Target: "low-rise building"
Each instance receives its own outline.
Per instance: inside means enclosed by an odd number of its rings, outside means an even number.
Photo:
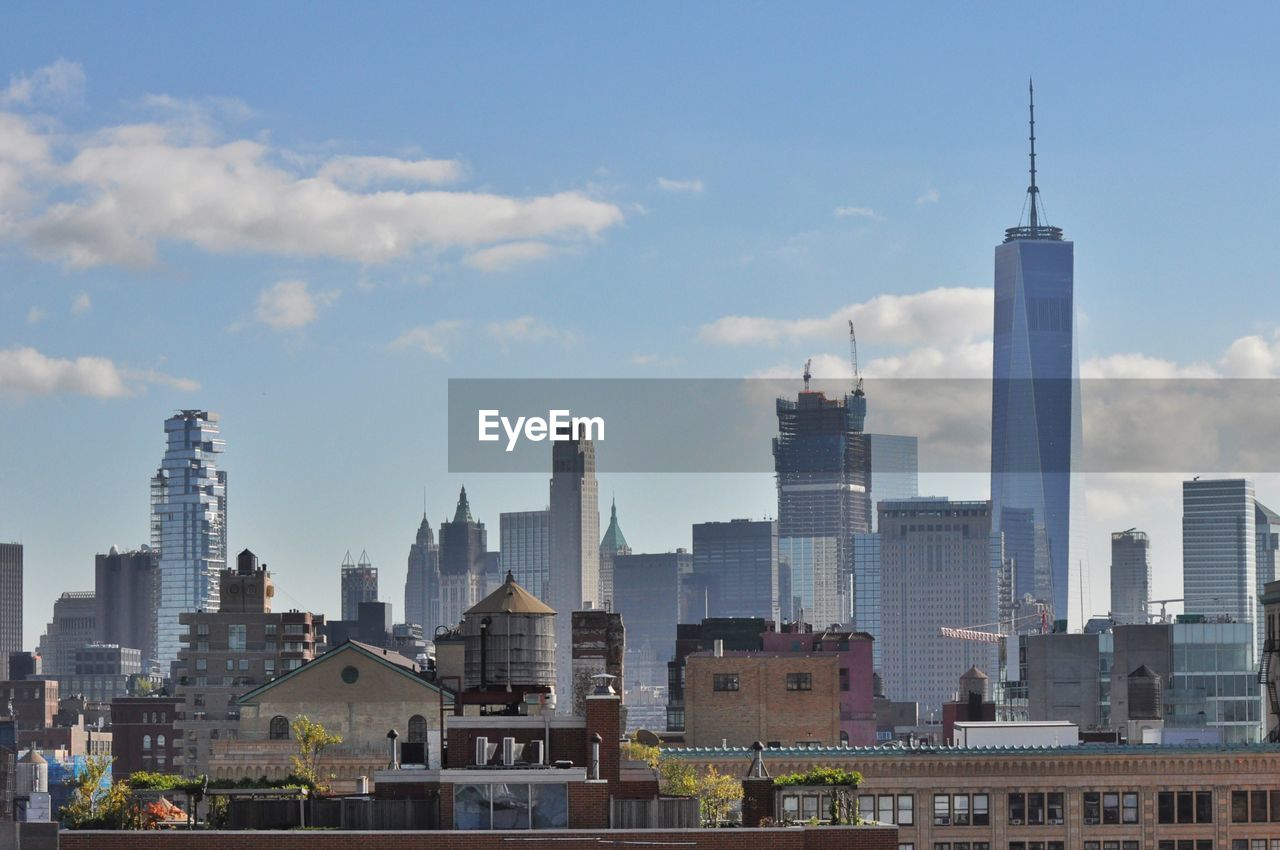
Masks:
[[[165,696],[149,697],[116,697],[111,703],[114,762],[112,768],[114,779],[124,779],[138,771],[168,773],[174,768],[179,750],[179,741],[174,727],[179,704],[177,698]]]

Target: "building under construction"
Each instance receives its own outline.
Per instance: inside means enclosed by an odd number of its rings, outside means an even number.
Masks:
[[[781,548],[792,553],[789,560],[789,591],[779,600],[783,618],[803,618],[823,627],[836,610],[814,592],[814,586],[826,587],[834,580],[836,593],[840,594],[839,613],[831,622],[848,623],[852,602],[852,535],[872,531],[870,438],[863,432],[866,414],[866,399],[859,385],[841,398],[828,398],[823,392],[810,389],[807,366],[804,389],[796,399],[780,398],[775,402],[780,432],[773,442],[778,498],[778,534]],[[809,539],[809,545],[783,544],[786,540]],[[828,575],[833,548],[835,575]]]

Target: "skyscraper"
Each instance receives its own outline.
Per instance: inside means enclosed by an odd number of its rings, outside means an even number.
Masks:
[[[1183,577],[1184,609],[1188,614],[1226,615],[1237,622],[1247,622],[1256,627],[1258,605],[1256,516],[1257,510],[1253,482],[1246,479],[1196,479],[1183,482]],[[1258,657],[1258,648],[1255,644],[1253,657]]]
[[[1111,567],[1110,576],[1111,604],[1111,618],[1118,624],[1146,624],[1147,600],[1151,599],[1151,576],[1150,543],[1146,533],[1132,529],[1111,534]]]
[[[23,545],[18,543],[0,543],[0,671],[4,672],[4,679],[10,678],[9,665],[10,654],[21,652],[23,643]]]
[[[160,466],[151,483],[151,547],[159,553],[159,598],[156,617],[157,660],[164,670],[177,658],[182,630],[179,618],[180,613],[218,608],[218,577],[227,560],[227,472],[217,469],[217,457],[226,447],[220,436],[218,415],[200,410],[182,410],[165,421],[167,447]]]
[[[876,533],[859,533],[854,535],[853,544],[854,578],[855,593],[853,619],[853,628],[872,635],[874,639],[872,646],[872,661],[874,670],[880,670],[882,653],[881,630],[882,621],[881,612],[881,556],[880,535]],[[877,499],[877,504],[885,500]]]
[[[828,399],[823,392],[809,390],[809,375],[806,366],[805,387],[796,400],[780,398],[775,402],[780,434],[772,440],[778,495],[779,557],[782,571],[790,570],[790,597],[782,600],[782,617],[795,616],[791,604],[799,597],[813,613],[816,605],[822,607],[820,626],[849,622],[852,615],[852,535],[871,531],[871,459],[867,436],[863,431],[866,414],[866,399],[860,387],[839,399]]]
[[[415,540],[411,546],[408,558],[405,592],[405,620],[407,624],[420,626],[425,639],[431,640],[439,623],[439,592],[440,588],[439,565],[439,550],[425,510]]]
[[[878,503],[881,571],[881,670],[886,693],[891,699],[920,702],[922,713],[936,711],[955,694],[958,677],[974,665],[986,672],[996,670],[997,649],[993,644],[942,637],[940,628],[981,628],[998,621],[997,578],[992,562],[990,502],[952,501],[940,497]]]
[[[52,617],[38,645],[37,651],[41,658],[43,674],[54,676],[71,675],[75,673],[75,652],[87,644],[93,643],[96,631],[96,604],[94,592],[84,591],[68,591],[61,594],[54,604]]]
[[[362,550],[358,563],[352,563],[351,552],[347,551],[341,566],[341,605],[342,621],[356,621],[359,616],[359,606],[361,602],[378,602],[378,573],[376,568],[372,566],[366,551]]]
[[[610,523],[600,544],[599,555],[600,595],[602,605],[607,609],[612,610],[613,588],[613,575],[614,559],[620,555],[628,555],[632,553],[618,522],[615,499],[611,504],[611,516]]]
[[[149,671],[156,656],[156,620],[158,581],[158,555],[146,545],[137,550],[123,551],[113,545],[109,552],[95,556],[95,581],[96,629],[95,638],[98,643],[134,648],[140,651],[144,671]]]
[[[503,564],[512,574],[517,583],[545,602],[549,588],[550,560],[550,513],[546,510],[534,511],[500,513],[500,550]]]
[[[1258,646],[1260,650],[1265,645],[1265,620],[1261,598],[1265,591],[1265,585],[1276,579],[1277,551],[1280,547],[1280,516],[1255,499],[1255,539],[1256,581],[1257,585],[1255,615]]]
[[[548,599],[543,600],[558,613],[555,624],[557,643],[556,653],[557,691],[563,700],[559,707],[567,711],[572,688],[572,664],[571,615],[573,611],[600,607],[599,574],[599,531],[598,486],[595,474],[595,448],[591,439],[573,437],[552,442],[552,474],[550,482],[550,536],[551,556]]]
[[[1080,415],[1075,375],[1073,283],[1073,243],[1063,239],[1063,230],[1044,224],[1035,167],[1034,106],[1031,102],[1031,180],[1027,192],[1028,224],[1007,229],[1004,242],[995,249],[995,282],[991,472],[993,522],[997,531],[1011,531],[1014,520],[1026,527],[1016,533],[1026,546],[1009,545],[1008,552],[1014,559],[1016,592],[1051,601],[1057,618],[1079,617],[1070,604],[1073,561],[1071,523],[1073,459],[1079,454]],[[1014,515],[1016,508],[1030,513]]]
[[[706,578],[710,617],[760,617],[778,622],[779,616],[779,548],[777,522],[735,519],[728,522],[695,523],[692,528],[694,574],[700,579]]]
[[[464,486],[461,491],[453,519],[441,525],[439,537],[440,601],[440,624],[455,629],[462,620],[462,615],[484,596],[487,547],[487,534],[484,524],[473,519]]]

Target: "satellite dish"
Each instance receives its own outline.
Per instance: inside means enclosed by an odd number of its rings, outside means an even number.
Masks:
[[[658,736],[650,730],[645,729],[641,729],[636,732],[636,738],[637,742],[646,746],[659,746],[661,742]]]

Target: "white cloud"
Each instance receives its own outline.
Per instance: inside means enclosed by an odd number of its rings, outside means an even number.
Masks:
[[[917,197],[915,203],[921,206],[935,204],[940,201],[940,192],[936,187],[931,187]]]
[[[254,317],[259,322],[275,330],[292,330],[306,326],[317,318],[319,309],[337,298],[338,292],[312,293],[309,289],[307,282],[300,280],[283,280],[262,291],[258,297]]]
[[[1280,328],[1272,334],[1270,341],[1256,334],[1239,338],[1230,345],[1219,362],[1220,368],[1227,374],[1234,377],[1248,378],[1273,377],[1280,374]]]
[[[533,316],[521,316],[510,320],[493,322],[486,325],[486,331],[490,336],[504,345],[512,343],[535,343],[552,341],[570,345],[578,342],[578,335],[572,332],[555,328],[541,319]]]
[[[466,255],[463,260],[465,264],[480,271],[489,272],[505,271],[519,265],[549,257],[553,252],[553,248],[545,243],[533,241],[516,241],[479,250]]]
[[[448,359],[448,348],[465,323],[458,320],[441,320],[430,324],[413,328],[403,333],[390,344],[393,349],[415,349],[442,359]]]
[[[418,184],[442,184],[455,182],[465,176],[465,169],[459,161],[438,159],[404,160],[383,156],[342,156],[329,160],[320,170],[318,175],[341,185],[358,189],[376,185],[393,184],[409,185]]]
[[[87,356],[72,359],[48,357],[30,346],[0,350],[0,395],[19,398],[60,394],[84,395],[103,399],[125,397],[135,394],[148,385],[158,384],[186,391],[198,390],[198,384],[188,379],[178,378],[151,370],[135,370],[119,366],[108,358]]]
[[[660,189],[666,192],[677,193],[702,193],[704,190],[704,185],[702,180],[697,178],[685,179],[671,179],[663,177],[657,177],[657,183]]]
[[[658,359],[657,355],[648,353],[641,353],[633,355],[629,358],[629,362],[633,365],[641,366],[654,364]]]
[[[29,325],[34,325],[39,323],[47,317],[46,311],[38,306],[32,306],[29,310],[26,316],[26,323]]]
[[[1213,367],[1203,364],[1179,365],[1173,361],[1136,353],[1124,353],[1086,360],[1080,364],[1080,377],[1087,379],[1160,379],[1183,378],[1208,378],[1217,377],[1218,373]]]
[[[106,265],[150,266],[164,242],[180,243],[210,252],[334,258],[364,264],[379,264],[417,254],[456,251],[471,254],[477,268],[505,268],[519,261],[547,256],[554,247],[593,239],[623,220],[622,208],[578,189],[525,197],[486,192],[423,187],[463,177],[463,167],[456,161],[369,156],[302,157],[259,140],[245,138],[217,141],[218,125],[239,114],[238,101],[190,102],[154,95],[142,105],[163,110],[167,118],[156,123],[111,126],[59,145],[69,156],[53,156],[52,134],[13,114],[0,114],[0,233],[22,240],[34,254],[78,268]]]
[[[83,315],[92,309],[92,302],[91,298],[87,292],[81,291],[74,296],[71,305],[70,309],[73,315]]]
[[[728,316],[702,326],[698,331],[702,342],[721,345],[778,345],[782,343],[812,342],[816,339],[841,337],[847,333],[847,321],[853,319],[860,340],[874,345],[907,344],[922,342],[971,341],[991,334],[993,302],[992,290],[984,288],[937,288],[926,292],[907,295],[879,295],[865,302],[852,304],[823,317],[795,319],[776,319],[760,317]]]
[[[0,105],[27,105],[44,100],[65,100],[77,97],[84,91],[85,75],[81,65],[61,58],[51,64],[41,68],[28,75],[21,74],[11,75],[8,86],[0,94]]]
[[[878,219],[882,218],[876,211],[869,207],[851,206],[841,206],[834,209],[834,215],[839,218],[848,217],[852,217]]]

